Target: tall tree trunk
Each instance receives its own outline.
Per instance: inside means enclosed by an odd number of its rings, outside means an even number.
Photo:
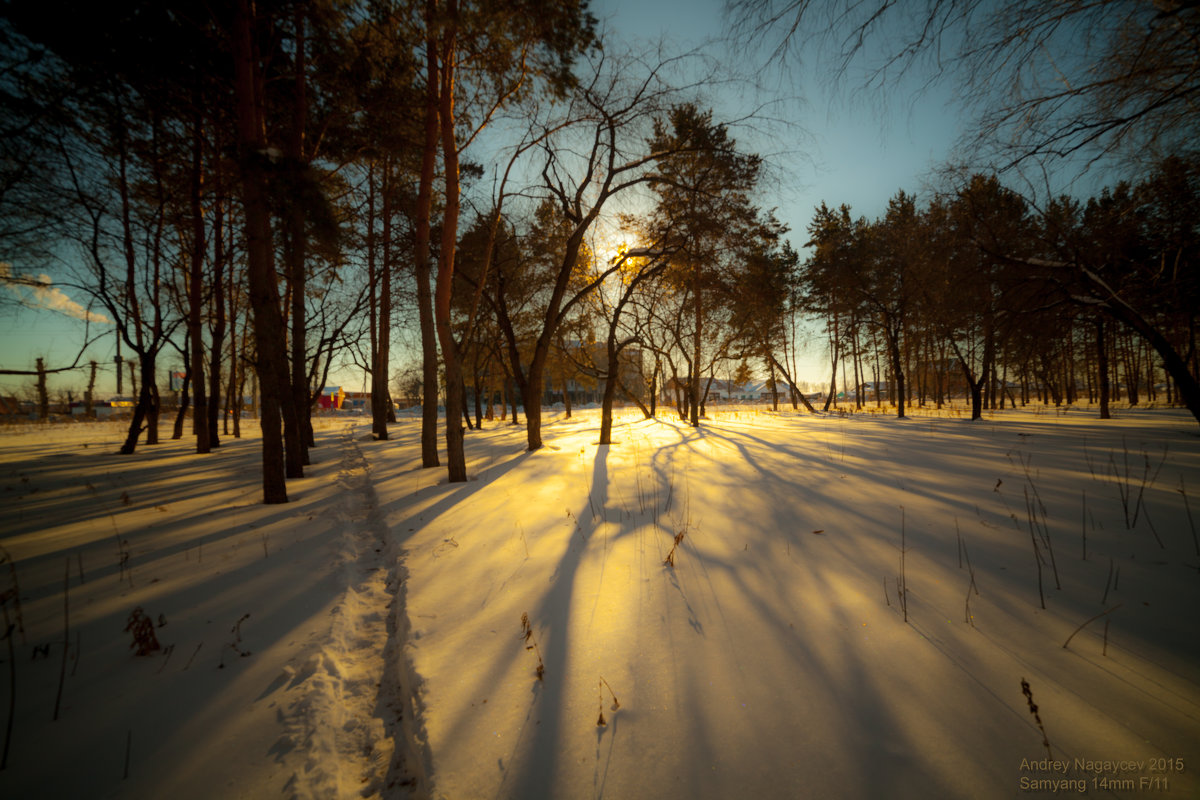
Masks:
[[[209,376],[210,380],[207,411],[210,448],[220,447],[219,422],[221,418],[222,394],[222,358],[227,326],[224,281],[225,256],[224,241],[224,199],[218,196],[214,205],[213,226],[213,271],[212,275],[214,319],[211,334]]]
[[[98,365],[96,361],[91,361],[90,366],[89,381],[87,390],[85,394],[85,416],[90,419],[94,419],[96,415],[94,403],[94,388]]]
[[[895,399],[897,406],[897,418],[905,418],[905,404],[906,394],[905,379],[900,344],[900,330],[898,324],[894,329],[889,324],[886,337],[892,363],[893,376],[895,381]]]
[[[172,440],[178,440],[182,439],[185,421],[190,404],[191,365],[190,352],[190,336],[185,336],[184,345],[184,372],[181,382],[176,416],[173,425]]]
[[[242,404],[240,375],[242,371],[239,355],[239,332],[237,328],[238,312],[236,301],[237,294],[234,279],[234,270],[231,264],[228,270],[228,279],[229,283],[227,296],[229,309],[229,341],[230,345],[229,364],[229,378],[225,406],[225,434],[230,433],[230,425],[232,421],[232,435],[236,438],[240,438],[240,417]],[[229,229],[231,240],[228,252],[233,252],[232,238],[234,225],[230,224]]]
[[[161,407],[156,375],[156,367],[157,351],[150,351],[139,360],[141,384],[139,405],[143,405],[145,409],[145,422],[147,437],[147,445],[153,445],[158,443],[158,430]]]
[[[390,350],[392,305],[391,300],[391,218],[393,211],[391,199],[392,192],[391,181],[392,165],[386,158],[383,165],[382,188],[382,239],[380,248],[380,267],[378,275],[378,302],[377,335],[374,361],[372,367],[371,400],[373,430],[377,440],[387,440],[388,374],[390,367]]]
[[[692,350],[692,366],[689,383],[689,415],[688,422],[693,427],[699,427],[700,409],[700,367],[702,336],[703,304],[700,284],[699,265],[693,265],[694,323]]]
[[[43,358],[37,358],[36,362],[37,380],[38,412],[38,419],[43,422],[48,420],[49,414],[49,403],[47,387],[47,376]]]
[[[445,187],[445,203],[434,307],[436,331],[441,349],[446,381],[446,435],[448,480],[452,483],[467,481],[462,420],[463,414],[463,388],[459,353],[451,325],[451,302],[460,205],[459,166],[455,126],[456,56],[457,1],[449,0],[446,9],[448,20],[444,29],[442,43],[439,115]],[[530,409],[527,403],[526,413],[529,420]]]
[[[254,316],[254,335],[256,347],[256,364],[262,395],[263,486],[265,503],[287,503],[282,432],[284,410],[279,388],[286,383],[286,340],[275,276],[265,174],[262,162],[266,148],[263,114],[263,98],[259,96],[258,63],[253,44],[248,0],[236,0],[232,41],[235,73],[234,87],[247,248],[249,296]]]
[[[1110,393],[1108,356],[1105,332],[1105,327],[1103,319],[1098,317],[1095,322],[1097,361],[1097,368],[1099,391],[1099,411],[1101,419],[1111,419],[1110,404]]]
[[[188,334],[190,345],[191,372],[194,377],[195,410],[193,414],[193,429],[196,439],[196,453],[207,453],[211,450],[208,427],[207,402],[205,391],[204,370],[205,351],[203,341],[203,276],[206,247],[202,200],[203,186],[203,127],[198,92],[193,93],[194,110],[193,115],[192,156],[190,183],[190,200],[192,243],[188,288],[189,313],[188,318]]]
[[[656,363],[651,379],[649,397],[649,415],[651,418],[655,417],[657,409],[657,396],[658,390],[657,381],[660,369],[660,362],[656,357]]]
[[[414,258],[417,288],[418,314],[421,337],[423,381],[421,447],[423,468],[439,467],[437,435],[439,370],[436,332],[431,287],[430,241],[431,237],[432,189],[435,174],[439,126],[438,87],[440,83],[434,23],[437,10],[435,0],[427,0],[425,12],[426,36],[425,42],[426,80],[424,115],[424,137],[417,198],[414,243]]]
[[[607,361],[604,390],[602,397],[602,413],[599,444],[604,445],[612,445],[611,436],[613,417],[613,405],[619,380],[619,353],[614,336],[616,319],[614,315],[606,349]]]
[[[291,354],[290,395],[295,417],[293,435],[296,454],[289,462],[297,459],[300,475],[293,475],[289,469],[289,477],[302,477],[304,466],[310,464],[308,448],[312,440],[311,411],[313,398],[308,379],[306,290],[307,278],[306,260],[307,250],[306,211],[303,203],[294,201],[289,204],[287,217],[288,235],[287,268],[290,280]],[[304,150],[304,139],[307,111],[307,74],[304,3],[296,4],[294,15],[294,56],[295,66],[292,117],[287,146],[290,166],[295,172],[297,181],[306,180],[307,159]]]

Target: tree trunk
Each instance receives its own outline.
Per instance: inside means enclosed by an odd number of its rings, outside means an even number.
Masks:
[[[437,340],[430,283],[431,275],[430,251],[432,200],[432,187],[435,174],[439,127],[438,97],[439,73],[435,42],[434,23],[437,10],[435,0],[428,0],[425,13],[426,35],[425,43],[426,69],[426,83],[424,117],[424,138],[417,199],[414,253],[419,322],[421,335],[423,381],[421,447],[423,468],[439,467],[437,436],[438,418],[438,390],[439,378]]]
[[[612,414],[614,401],[618,382],[619,368],[619,352],[614,339],[616,316],[615,314],[610,329],[606,350],[607,361],[604,390],[602,397],[602,413],[599,444],[604,445],[611,445]]]
[[[659,373],[660,365],[656,358],[656,365],[651,377],[650,392],[649,416],[652,418],[655,417],[657,409],[657,399],[658,391],[657,380]]]
[[[296,455],[301,474],[288,476],[302,477],[303,467],[310,464],[308,447],[313,438],[311,424],[312,393],[308,377],[306,288],[307,282],[306,257],[307,253],[306,212],[303,202],[293,201],[288,205],[287,268],[290,281],[291,311],[291,353],[290,396],[295,416],[294,431]],[[304,4],[297,4],[294,16],[294,55],[295,67],[292,117],[287,146],[290,165],[298,182],[306,178],[301,174],[307,165],[304,149],[304,135],[307,113],[305,30]]]
[[[896,387],[895,396],[897,407],[897,418],[905,418],[905,377],[901,358],[900,339],[900,330],[888,329],[887,342],[891,357],[893,373]]]
[[[823,411],[828,412],[837,392],[837,381],[838,359],[836,349],[831,342],[831,371],[830,388],[823,407]]]
[[[221,417],[221,406],[222,386],[221,375],[222,355],[226,333],[226,305],[223,274],[225,265],[223,198],[217,198],[214,209],[213,228],[213,240],[214,248],[212,277],[214,321],[211,333],[209,376],[208,430],[210,447],[216,448],[220,446],[218,423]]]
[[[446,436],[448,479],[451,483],[467,481],[462,420],[463,412],[462,402],[463,388],[460,358],[451,323],[451,302],[460,204],[459,165],[455,127],[456,55],[457,2],[449,0],[441,48],[439,105],[438,109],[445,188],[442,235],[434,304],[435,327],[442,354],[446,384]],[[529,419],[530,410],[527,404],[526,414]],[[534,423],[530,417],[530,430]]]
[[[774,361],[773,357],[769,359],[769,378],[771,386],[773,411],[778,412],[779,401],[776,380]]]
[[[283,503],[288,501],[285,479],[280,388],[286,381],[286,339],[276,283],[265,176],[262,163],[266,147],[263,123],[263,99],[258,94],[258,64],[253,45],[248,0],[237,0],[235,5],[233,39],[235,105],[239,137],[240,166],[247,244],[249,297],[253,312],[256,364],[262,395],[263,486],[265,503]]]
[[[689,383],[689,424],[693,427],[699,427],[700,409],[700,369],[703,308],[701,291],[699,283],[699,265],[694,265],[693,293],[694,297],[694,321],[692,365]]]
[[[91,361],[88,387],[85,396],[85,416],[90,419],[94,419],[96,415],[94,404],[94,388],[98,365],[96,361]]]
[[[211,450],[208,429],[207,402],[205,391],[204,370],[205,354],[203,340],[203,272],[206,247],[202,201],[203,183],[202,160],[203,134],[198,92],[193,92],[193,101],[196,105],[193,114],[192,158],[190,182],[190,203],[192,234],[192,246],[189,272],[188,293],[189,312],[188,319],[188,334],[190,346],[190,370],[195,380],[195,411],[192,418],[197,453],[207,453]]]
[[[385,159],[383,165],[382,190],[382,214],[383,228],[380,252],[381,267],[379,271],[377,288],[378,300],[377,332],[374,359],[371,372],[371,402],[373,430],[376,440],[388,440],[387,418],[388,376],[390,358],[391,288],[391,249],[390,245],[392,208],[391,199],[391,181],[392,165]]]
[[[190,351],[190,335],[185,340],[185,351],[184,356],[185,368],[183,377],[181,381],[177,411],[173,426],[171,440],[178,440],[182,439],[185,420],[190,403],[191,366]]]
[[[49,403],[47,385],[46,370],[44,364],[44,359],[38,357],[36,361],[37,379],[38,413],[38,419],[43,422],[48,420],[49,414]]]
[[[1111,419],[1110,404],[1110,393],[1108,356],[1105,333],[1105,327],[1103,319],[1098,317],[1095,321],[1097,357],[1097,368],[1099,392],[1099,411],[1101,419]]]

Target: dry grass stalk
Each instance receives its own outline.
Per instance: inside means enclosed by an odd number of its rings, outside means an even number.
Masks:
[[[544,663],[537,643],[533,636],[533,631],[527,613],[523,613],[521,618],[522,628],[522,636],[526,650],[531,650],[535,653],[538,662],[536,670],[537,679],[540,681],[544,680]]]
[[[1030,684],[1026,679],[1021,678],[1021,687],[1024,695],[1025,695],[1030,712],[1043,736],[1043,746],[1045,746],[1049,758],[1053,758],[1051,747],[1045,728],[1039,714],[1038,706],[1033,699]]]
[[[1090,618],[1078,626],[1066,640],[1062,645],[1064,649],[1067,648],[1070,642],[1082,629],[1095,620],[1108,615],[1122,606],[1119,602],[1118,604]],[[1107,636],[1107,627],[1106,634]]]
[[[155,633],[153,622],[149,616],[144,613],[142,607],[138,606],[130,613],[125,630],[133,636],[133,641],[130,646],[138,656],[148,655],[152,652],[159,650],[160,646]]]
[[[665,566],[674,567],[675,565],[675,556],[676,550],[685,538],[686,530],[681,530],[675,535],[672,546],[663,562]]]
[[[600,675],[598,686],[599,702],[599,714],[597,722],[597,727],[601,727],[606,726],[607,722],[603,713],[603,689],[607,687],[612,698],[611,711],[615,712],[620,708],[620,704],[607,681]]]

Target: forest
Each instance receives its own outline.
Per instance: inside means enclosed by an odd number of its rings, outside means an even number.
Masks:
[[[1197,353],[1200,239],[1200,6],[1193,2],[723,0],[719,38],[693,48],[620,36],[605,18],[638,10],[611,0],[118,0],[102,3],[8,0],[0,14],[0,323],[0,386],[28,386],[18,415],[0,393],[0,797],[565,798],[1056,797],[1065,792],[1184,798],[1200,794],[1200,511],[1200,357]],[[812,205],[782,202],[815,162],[792,101],[815,75],[838,95],[879,106],[950,86],[961,140],[918,184],[881,189],[847,164]],[[16,346],[4,334],[56,305],[73,309],[72,341]],[[50,411],[62,386],[84,402],[71,420]],[[98,414],[113,371],[125,413]],[[343,387],[364,409],[328,409]],[[675,6],[680,29],[704,3]]]
[[[982,4],[933,4],[903,33],[918,36],[870,75],[880,82],[928,43],[929,31],[967,26],[955,68],[1060,43],[1058,28],[1103,24],[1110,38],[1062,63],[1086,68],[1094,56],[1109,71],[1064,92],[994,94],[973,74],[967,98],[991,102],[976,128],[1010,148],[984,166],[947,165],[937,191],[898,190],[879,219],[861,217],[833,196],[814,210],[806,231],[790,230],[759,200],[774,165],[738,141],[740,124],[703,101],[716,67],[702,55],[632,50],[606,36],[586,3],[330,2],[149,3],[134,0],[82,10],[58,3],[8,3],[2,25],[3,181],[0,236],[6,286],[48,289],[41,264],[59,263],[57,285],[78,293],[116,330],[136,399],[122,453],[188,432],[201,454],[240,434],[245,398],[253,396],[263,432],[263,500],[287,502],[287,481],[305,475],[315,406],[333,368],[369,374],[372,431],[385,440],[399,400],[422,403],[422,466],[445,467],[451,483],[466,480],[462,438],[498,409],[522,409],[529,451],[542,447],[541,408],[583,384],[602,395],[601,443],[610,441],[613,404],[631,402],[652,418],[662,397],[692,426],[701,425],[713,380],[763,378],[779,402],[815,409],[797,379],[797,357],[815,342],[829,356],[823,410],[840,396],[896,410],[969,397],[972,419],[1004,404],[1097,402],[1105,418],[1112,400],[1183,405],[1200,421],[1196,327],[1200,164],[1185,130],[1193,129],[1195,8],[1171,2],[1144,16],[1105,3],[1092,10],[1025,9],[1028,25],[996,29]],[[772,42],[784,70],[816,13],[809,3],[739,2],[727,8],[742,34]],[[1122,165],[1094,196],[1031,189],[1010,168],[1070,156]],[[834,5],[834,55],[852,59],[888,14],[856,18],[853,6]],[[163,376],[172,364],[183,364],[182,392],[165,420]],[[46,373],[79,366],[40,363],[36,374],[44,416]]]

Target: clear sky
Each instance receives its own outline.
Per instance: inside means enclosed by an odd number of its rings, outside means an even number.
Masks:
[[[959,120],[944,93],[919,96],[899,91],[885,103],[848,92],[830,98],[818,68],[806,62],[784,74],[776,66],[758,71],[762,82],[773,90],[751,97],[748,92],[711,92],[717,118],[742,114],[746,108],[779,96],[801,96],[801,101],[772,106],[769,113],[785,118],[790,125],[771,137],[733,130],[741,145],[772,159],[776,180],[763,192],[763,205],[776,208],[778,217],[791,227],[791,243],[801,250],[814,207],[823,201],[833,206],[847,202],[856,215],[879,216],[899,188],[918,193],[925,175],[947,158],[958,132]],[[595,0],[591,9],[613,35],[628,42],[666,39],[681,51],[707,42],[710,54],[738,71],[755,71],[757,54],[738,53],[716,41],[727,28],[721,0]],[[52,366],[68,365],[78,351],[84,336],[82,323],[58,311],[27,309],[5,301],[0,307],[0,368],[32,369],[39,354]],[[100,392],[114,392],[115,336],[105,336],[80,363],[94,357],[101,363]],[[819,342],[812,344],[809,364],[801,367],[799,379],[824,380]],[[80,392],[87,386],[85,369],[55,377],[51,385]],[[32,384],[32,377],[0,376],[0,394]],[[93,335],[112,326],[92,325]],[[167,360],[175,361],[174,351],[167,351]]]
[[[722,0],[593,0],[592,11],[614,33],[628,39],[655,41],[661,36],[678,45],[680,51],[707,43],[708,51],[735,71],[754,73],[764,90],[714,91],[715,118],[736,117],[745,108],[783,96],[797,99],[770,107],[766,113],[783,116],[790,125],[770,137],[734,133],[742,147],[766,156],[782,179],[765,188],[761,198],[763,206],[776,208],[777,217],[791,228],[788,239],[805,255],[806,229],[818,204],[849,204],[855,216],[879,217],[897,190],[920,194],[928,175],[950,157],[951,149],[962,132],[962,124],[947,87],[917,91],[926,76],[912,73],[890,96],[867,95],[856,89],[851,77],[844,80],[837,91],[829,89],[831,76],[813,56],[782,69],[778,64],[763,65],[764,53],[739,51],[721,40],[728,27]],[[801,351],[797,381],[828,381],[823,339],[815,336]]]
[[[755,98],[763,102],[772,96],[799,95],[799,101],[768,109],[770,114],[783,114],[796,128],[772,141],[754,140],[763,154],[784,153],[776,163],[793,181],[777,190],[780,216],[793,226],[792,243],[798,247],[804,243],[804,230],[815,206],[824,201],[831,205],[850,204],[855,213],[874,218],[884,211],[888,199],[902,188],[911,193],[920,191],[923,177],[947,158],[960,130],[960,121],[945,89],[921,96],[915,89],[924,76],[914,74],[908,82],[911,92],[902,88],[883,100],[858,93],[849,78],[834,96],[828,89],[828,74],[812,57],[796,67],[762,66],[763,54],[740,52],[718,41],[728,27],[721,0],[594,0],[592,11],[613,31],[628,38],[653,40],[662,35],[682,48],[711,41],[710,52],[735,69],[756,72],[767,89]],[[728,114],[746,106],[746,97],[728,96]]]

